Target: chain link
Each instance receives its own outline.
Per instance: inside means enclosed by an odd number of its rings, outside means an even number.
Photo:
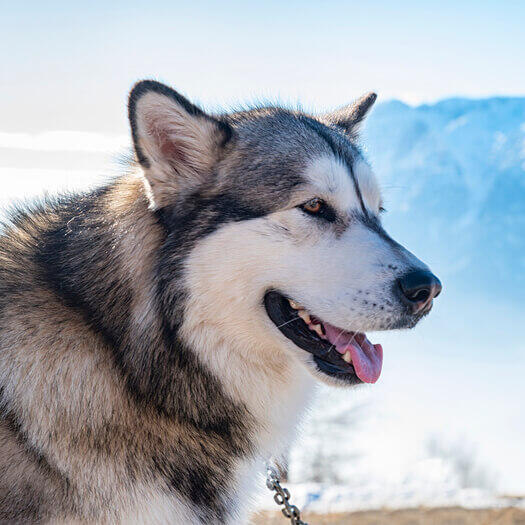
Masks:
[[[285,506],[281,509],[284,516],[290,520],[291,525],[308,525],[307,523],[301,520],[299,508],[289,502],[290,498],[290,494],[287,488],[281,486],[281,480],[277,468],[270,464],[267,464],[267,475],[266,484],[269,490],[275,492],[274,497],[274,501],[280,506]]]

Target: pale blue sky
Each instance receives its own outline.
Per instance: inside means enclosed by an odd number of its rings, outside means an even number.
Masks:
[[[525,95],[525,1],[338,2],[276,1],[257,2],[135,2],[131,1],[51,2],[2,2],[0,105],[3,131],[66,129],[126,132],[124,101],[131,84],[139,78],[153,77],[166,81],[193,98],[212,106],[269,98],[302,103],[309,109],[340,105],[365,91],[375,89],[383,100],[397,98],[414,103],[458,95],[481,97],[498,94]]]

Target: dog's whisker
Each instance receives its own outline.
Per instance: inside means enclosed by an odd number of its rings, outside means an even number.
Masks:
[[[341,330],[335,341],[331,346],[329,350],[330,351],[335,347],[338,341],[341,336],[345,331],[343,330]],[[353,332],[352,336],[348,344],[350,344],[354,342],[356,334],[356,332]]]
[[[303,320],[299,317],[296,317],[282,324],[277,326],[277,328],[280,328],[294,321],[299,320]]]
[[[330,347],[329,352],[335,347],[339,339],[344,332],[344,331],[345,330],[341,329],[339,334],[336,338],[334,342]]]

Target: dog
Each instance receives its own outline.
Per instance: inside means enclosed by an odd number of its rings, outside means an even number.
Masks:
[[[262,107],[221,115],[208,114],[166,85],[145,79],[132,88],[128,106],[135,159],[131,170],[93,191],[50,199],[12,212],[0,238],[0,523],[149,523],[219,524],[245,521],[264,461],[287,447],[317,381],[343,387],[376,382],[382,367],[383,347],[370,342],[364,332],[414,327],[429,311],[442,286],[429,268],[387,234],[381,225],[382,200],[376,179],[358,144],[358,128],[377,97],[372,93],[330,114],[314,116],[278,107]]]

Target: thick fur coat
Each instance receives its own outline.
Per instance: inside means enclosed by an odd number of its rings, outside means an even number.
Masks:
[[[409,271],[427,267],[389,238],[380,225],[381,198],[374,177],[355,142],[357,126],[376,98],[372,94],[333,114],[317,117],[274,107],[218,116],[208,115],[166,86],[146,80],[136,85],[130,96],[129,110],[137,169],[89,193],[61,197],[14,212],[0,237],[0,523],[237,523],[246,519],[250,497],[265,459],[287,446],[317,379],[334,384],[355,384],[356,374],[328,375],[316,366],[310,353],[299,347],[275,325],[263,306],[267,290],[277,290],[301,302],[319,317],[352,331],[374,330],[413,326],[426,311],[415,312],[400,299],[393,283]],[[321,194],[327,216],[312,218],[312,205],[301,207]]]

